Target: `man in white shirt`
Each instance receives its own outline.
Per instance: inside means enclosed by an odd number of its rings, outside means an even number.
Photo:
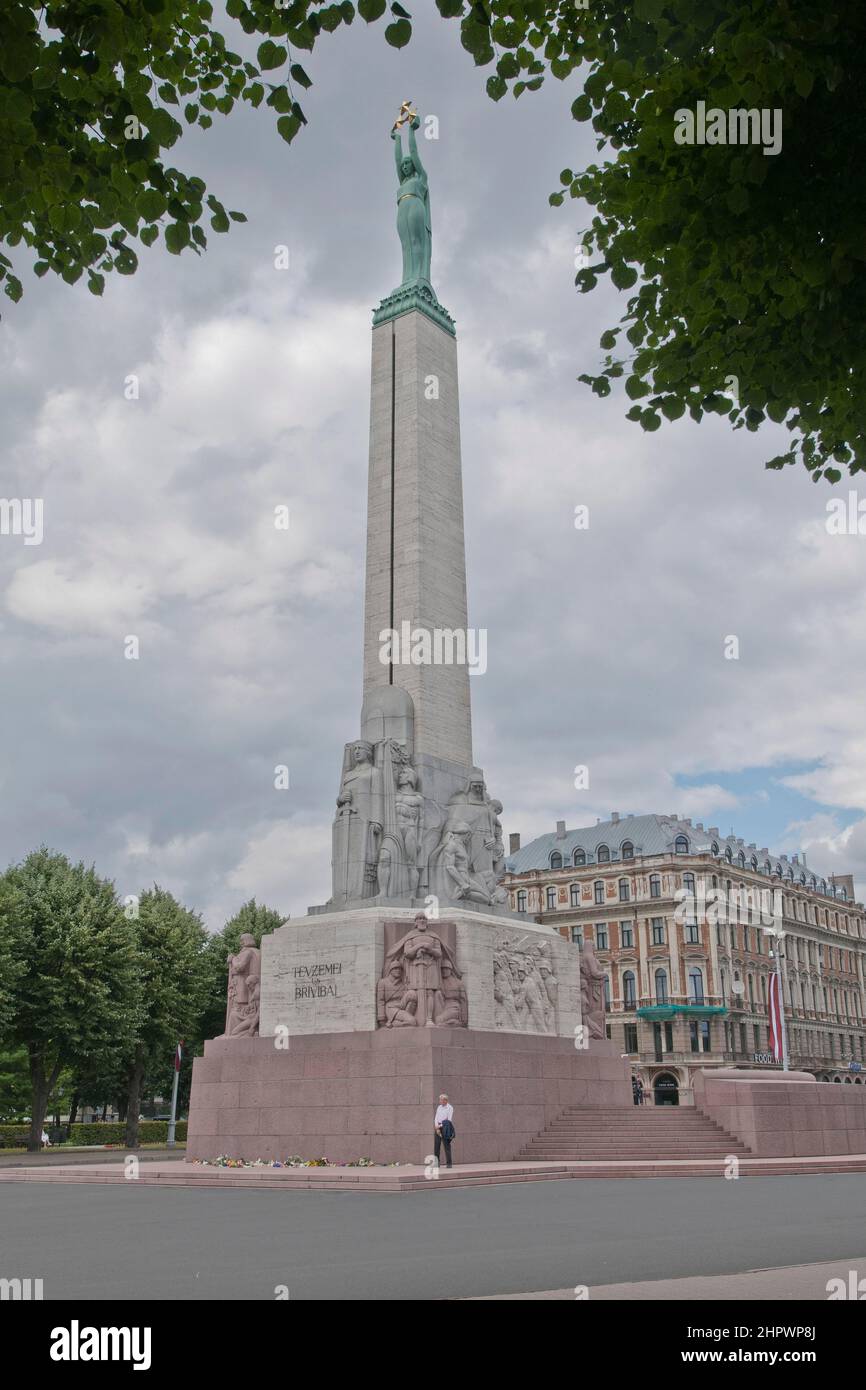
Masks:
[[[453,1106],[449,1103],[447,1095],[443,1093],[439,1097],[439,1101],[434,1120],[434,1154],[438,1164],[440,1156],[440,1149],[444,1147],[446,1167],[452,1167],[451,1143],[453,1138]],[[444,1135],[443,1127],[447,1125]]]

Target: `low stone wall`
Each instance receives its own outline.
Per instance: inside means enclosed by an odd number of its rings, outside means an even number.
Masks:
[[[447,1093],[455,1109],[455,1162],[509,1161],[568,1105],[632,1105],[629,1067],[612,1043],[600,1041],[578,1050],[570,1039],[447,1028],[404,1028],[355,1033],[315,1034],[291,1038],[288,1050],[277,1049],[274,1038],[218,1039],[205,1044],[205,1056],[194,1061],[186,1159],[212,1159],[221,1154],[246,1159],[326,1156],[337,1163],[368,1157],[378,1162],[423,1162],[432,1151],[434,1113],[439,1093]]]
[[[722,1127],[742,1140],[757,1157],[776,1157],[866,1154],[866,1087],[818,1082],[810,1074],[797,1072],[781,1073],[707,1069],[696,1074],[694,1081],[695,1104]]]

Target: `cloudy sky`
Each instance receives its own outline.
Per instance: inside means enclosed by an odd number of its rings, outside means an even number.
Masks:
[[[171,158],[250,220],[211,240],[203,258],[144,249],[136,277],[109,276],[103,300],[26,271],[24,301],[4,311],[0,339],[1,496],[44,498],[43,544],[0,535],[0,662],[4,713],[0,754],[0,859],[16,860],[41,842],[97,865],[127,895],[158,880],[217,927],[250,895],[294,916],[329,897],[330,824],[344,743],[358,734],[360,695],[371,310],[401,278],[390,126],[404,97],[439,118],[439,139],[422,150],[431,180],[434,285],[458,326],[470,622],[488,630],[489,670],[472,680],[475,756],[523,843],[564,817],[571,828],[618,811],[686,814],[781,852],[805,849],[813,867],[866,875],[866,746],[859,700],[866,657],[864,537],[827,534],[826,501],[849,491],[761,467],[787,434],[771,427],[752,437],[718,421],[668,423],[651,436],[625,421],[622,397],[598,401],[575,377],[599,363],[598,337],[620,314],[616,291],[574,292],[574,249],[587,215],[578,203],[548,207],[560,171],[596,157],[592,133],[569,118],[577,80],[492,104],[453,24],[430,8],[402,55],[360,23],[325,39],[304,63],[315,84],[303,102],[310,124],[290,148],[276,135],[272,112],[241,110],[176,145]],[[274,789],[275,765],[289,766],[290,789]],[[589,790],[572,786],[577,763],[590,768]],[[290,507],[290,530],[274,529],[277,505]],[[274,247],[289,247],[289,270],[275,269]],[[589,506],[589,529],[574,529],[577,505]],[[127,637],[138,637],[139,660],[124,658]],[[739,660],[725,659],[727,637],[739,638]],[[123,393],[131,373],[141,382],[137,401]]]

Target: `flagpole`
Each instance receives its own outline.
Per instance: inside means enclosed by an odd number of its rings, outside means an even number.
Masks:
[[[179,1043],[176,1048],[174,1063],[174,1072],[167,1140],[167,1147],[171,1148],[175,1147],[176,1116],[180,1067],[181,1047]]]

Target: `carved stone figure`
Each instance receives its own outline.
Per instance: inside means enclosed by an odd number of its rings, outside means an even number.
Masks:
[[[223,1037],[247,1037],[258,1036],[259,1026],[259,1006],[261,970],[260,953],[251,934],[245,933],[240,937],[240,948],[237,954],[228,956],[229,970],[226,1025]]]
[[[397,823],[400,833],[411,896],[417,895],[419,877],[419,855],[423,805],[423,798],[417,789],[418,779],[414,768],[405,762],[399,769],[397,780],[396,811]]]
[[[374,765],[374,746],[362,739],[348,746],[337,803],[337,814],[333,829],[333,857],[335,897],[339,901],[349,901],[375,895],[378,890],[378,867],[383,815],[383,781],[381,769]]]
[[[493,959],[494,1018],[497,1027],[512,1031],[527,1031],[537,1033],[556,1033],[557,983],[550,944],[544,941],[532,941],[528,935],[516,942],[510,937],[500,938]]]
[[[380,1026],[414,1026],[416,1022],[417,996],[406,988],[403,977],[403,967],[399,960],[394,959],[386,968],[385,972],[377,985],[377,1020]]]
[[[582,945],[580,966],[582,1019],[590,1038],[605,1039],[604,970],[596,956],[592,942],[587,941]]]
[[[377,986],[377,1017],[380,1025],[413,1024],[417,1026],[466,1026],[467,1017],[466,998],[456,963],[449,949],[438,934],[430,930],[426,915],[418,914],[410,931],[399,938],[386,957],[381,978]]]
[[[435,1018],[436,1026],[468,1026],[468,1001],[465,987],[459,975],[451,963],[450,959],[446,956],[442,963],[442,1005]]]

